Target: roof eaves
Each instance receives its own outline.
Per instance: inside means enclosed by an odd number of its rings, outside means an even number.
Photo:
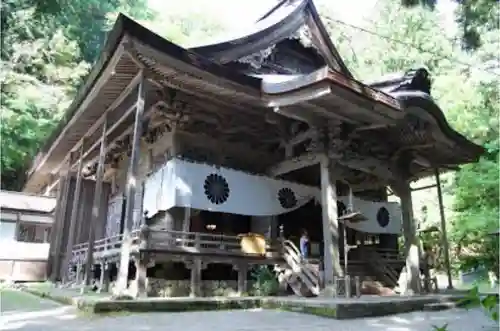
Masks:
[[[144,42],[150,46],[177,58],[191,65],[196,66],[214,75],[217,75],[222,77],[253,88],[260,92],[260,79],[235,72],[216,63],[192,51],[187,50],[179,46],[174,44],[146,28],[123,14],[120,13],[109,35],[98,59],[87,76],[85,82],[80,88],[73,101],[66,111],[61,121],[30,164],[27,161],[28,175],[24,187],[30,180],[35,171],[42,165],[49,156],[49,152],[52,146],[67,126],[72,120],[77,112],[101,77],[114,55],[125,36],[135,38]]]
[[[99,79],[104,69],[109,63],[112,56],[121,42],[123,35],[124,16],[120,14],[111,31],[108,36],[104,46],[97,60],[81,86],[72,102],[66,111],[60,122],[40,149],[35,158],[26,163],[26,167],[28,170],[28,179],[39,166],[43,155],[47,154],[51,146],[60,135],[64,129],[72,119],[82,103],[83,103],[89,93]]]

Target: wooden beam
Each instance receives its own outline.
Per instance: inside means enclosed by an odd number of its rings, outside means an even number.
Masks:
[[[124,50],[123,44],[120,44],[117,48],[105,69],[102,73],[100,77],[97,81],[93,86],[87,96],[80,105],[77,110],[66,125],[57,138],[52,144],[48,151],[44,155],[42,159],[37,163],[35,169],[30,170],[30,174],[31,174],[39,170],[41,166],[45,163],[55,148],[63,138],[65,134],[70,128],[79,118],[82,114],[88,107],[98,93],[109,79],[109,77],[113,75],[115,71],[116,66],[120,60],[123,54]]]
[[[220,153],[226,153],[234,155],[241,155],[241,158],[245,159],[262,160],[273,160],[273,155],[264,151],[249,149],[248,145],[241,143],[226,142],[209,136],[203,133],[194,133],[183,131],[177,131],[176,135],[181,144],[185,143],[191,146],[201,146]]]
[[[385,181],[389,181],[398,176],[398,172],[390,167],[390,164],[385,164],[384,162],[371,157],[363,157],[361,155],[354,159],[343,158],[339,155],[330,155],[329,157],[336,163],[343,166],[370,174],[380,178]],[[321,155],[317,153],[307,153],[291,159],[280,162],[269,169],[267,173],[272,176],[277,176],[317,164],[321,161]]]
[[[307,167],[317,164],[321,161],[322,155],[315,153],[309,153],[307,154],[303,154],[297,157],[287,160],[281,162],[270,168],[267,173],[274,177],[282,175],[288,173]]]
[[[109,113],[115,109],[129,96],[132,91],[138,84],[140,79],[140,75],[138,73],[130,82],[127,87],[123,90],[110,106],[107,107],[97,121],[93,124],[87,132],[74,146],[66,156],[61,164],[67,161],[71,152],[75,152],[79,150],[84,140],[91,136],[92,134],[96,132],[99,127],[101,127],[106,120]],[[119,120],[112,125],[109,129],[108,134],[112,132],[133,110],[135,105],[132,105]],[[84,158],[95,148],[99,145],[99,141],[98,141],[91,145],[90,149],[85,151]],[[59,169],[60,165],[52,170],[55,174]],[[71,164],[71,170],[75,165],[76,164]]]
[[[321,119],[316,116],[305,109],[297,109],[297,107],[274,107],[273,112],[279,115],[289,118],[293,120],[307,123],[311,125],[318,125],[321,123]]]
[[[295,145],[299,144],[303,142],[308,139],[312,139],[317,136],[318,133],[316,129],[307,129],[309,130],[300,133],[289,139],[288,144]]]
[[[108,136],[128,117],[135,109],[135,104],[128,108],[123,116],[114,124],[110,127],[106,135]],[[116,142],[120,140],[133,131],[133,126],[131,126],[121,134],[117,137],[108,143],[109,148],[112,148]],[[94,149],[99,145],[99,141],[97,141],[88,148],[84,154],[83,159],[87,158]],[[47,187],[52,190],[59,182],[59,178],[56,178],[53,183]],[[151,106],[145,114],[146,117],[156,106],[160,102],[158,102]],[[94,162],[98,159],[99,155],[97,155],[84,163],[88,164]],[[77,164],[75,163],[71,165],[71,169]]]

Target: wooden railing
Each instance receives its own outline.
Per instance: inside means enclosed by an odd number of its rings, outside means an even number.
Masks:
[[[93,253],[102,253],[108,251],[116,250],[121,248],[122,243],[124,235],[120,234],[115,236],[105,238],[94,241]],[[73,246],[72,255],[72,260],[80,260],[85,258],[88,250],[88,243],[82,243]],[[139,240],[139,231],[137,230],[131,233],[133,243],[137,244]]]
[[[258,252],[254,254],[250,252],[242,252],[241,237],[216,234],[153,229],[144,227],[143,229],[134,231],[131,234],[133,246],[139,249],[149,249],[169,251],[176,251],[188,253],[223,254],[254,255],[254,256],[263,255]],[[118,235],[106,238],[95,241],[93,251],[94,254],[98,253],[115,252],[121,247],[123,239],[123,235]],[[80,260],[85,258],[88,250],[88,243],[84,243],[73,246],[72,260]],[[273,252],[277,251],[275,246],[271,245],[266,239],[266,254],[269,255]]]
[[[242,254],[241,243],[241,238],[237,236],[232,236],[216,234],[198,233],[190,232],[158,230],[150,230],[147,247],[160,250],[181,250],[189,252],[225,253]]]
[[[403,259],[403,256],[401,252],[396,249],[385,249],[375,248],[374,251],[378,253],[379,257],[384,260],[391,261],[397,261]]]

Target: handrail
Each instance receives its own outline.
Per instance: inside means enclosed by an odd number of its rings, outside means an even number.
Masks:
[[[370,263],[374,268],[378,269],[381,273],[386,275],[390,281],[394,284],[397,284],[399,278],[396,271],[386,263],[386,260],[382,258],[378,252],[373,249],[368,248],[364,248],[364,252],[368,254],[368,259]]]
[[[301,257],[301,255],[300,251],[293,242],[289,240],[286,240],[283,242],[285,247],[289,246],[288,247],[298,256]]]
[[[299,254],[300,253],[296,246],[289,240],[285,240],[283,243],[284,252],[284,256],[288,264],[292,267],[293,271],[299,273],[301,279],[305,284],[313,293],[318,294],[319,290],[319,280],[318,276],[313,273],[309,268],[309,267]]]

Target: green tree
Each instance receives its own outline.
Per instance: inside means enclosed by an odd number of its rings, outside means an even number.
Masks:
[[[1,158],[2,188],[13,189],[19,188],[27,162],[35,156],[36,152],[61,119],[75,92],[89,68],[88,63],[94,61],[104,41],[105,34],[110,26],[108,18],[118,11],[124,11],[139,18],[151,17],[151,13],[146,9],[144,1],[81,1],[48,0],[44,1],[24,0],[5,0],[1,6],[1,21],[2,45],[0,53],[1,76],[1,112],[2,120],[0,125],[2,144]]]
[[[485,43],[482,37],[484,30],[491,31],[498,31],[500,22],[500,6],[498,0],[453,0],[457,3],[456,14],[456,21],[459,23],[464,49],[476,49]],[[408,7],[414,7],[419,5],[431,10],[435,9],[438,0],[401,0],[401,5]]]
[[[78,60],[79,50],[77,44],[68,40],[63,34],[61,30],[49,31],[54,22],[35,17],[33,8],[20,8],[9,12],[6,21],[8,28],[8,33],[2,34],[4,43],[9,46],[2,48],[1,68],[2,76],[1,114],[2,150],[1,162],[2,176],[2,188],[13,188],[14,183],[20,176],[27,157],[32,157],[39,145],[53,129],[69,101],[69,97],[82,76],[87,72],[88,67],[85,62]]]
[[[148,8],[147,0],[43,0],[34,2],[36,16],[41,17],[49,17],[54,21],[59,29],[63,29],[65,36],[71,40],[76,41],[81,51],[81,55],[85,61],[92,63],[96,58],[99,53],[104,42],[108,31],[114,21],[113,19],[117,13],[121,12],[126,14],[137,20],[152,20],[156,14]]]

